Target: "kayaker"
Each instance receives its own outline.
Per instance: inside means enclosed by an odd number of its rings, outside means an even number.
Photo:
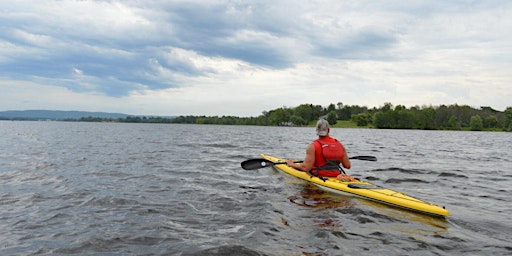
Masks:
[[[351,169],[351,163],[344,147],[342,143],[335,139],[329,136],[330,130],[328,122],[321,118],[317,123],[316,128],[316,132],[318,136],[318,139],[309,144],[306,150],[306,155],[303,162],[297,163],[292,160],[286,160],[287,165],[298,170],[314,173],[318,176],[331,177],[336,177],[340,180],[353,180],[353,178],[346,174],[342,174],[339,168],[340,165],[347,169]]]

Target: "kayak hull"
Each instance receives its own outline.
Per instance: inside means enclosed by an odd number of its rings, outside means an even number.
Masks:
[[[404,193],[381,187],[369,182],[361,181],[341,181],[335,178],[330,178],[324,177],[320,178],[305,172],[294,169],[284,164],[285,159],[264,154],[260,154],[263,158],[274,163],[274,168],[280,171],[306,181],[310,182],[323,190],[334,193],[359,197],[375,201],[381,203],[421,213],[439,217],[447,217],[450,213],[443,207],[438,206],[407,195]]]

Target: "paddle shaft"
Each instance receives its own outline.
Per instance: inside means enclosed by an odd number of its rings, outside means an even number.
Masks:
[[[246,170],[252,170],[266,167],[271,166],[278,164],[286,164],[286,162],[277,162],[275,163],[271,161],[261,158],[257,159],[251,159],[244,161],[241,163],[241,167]],[[360,160],[371,161],[377,161],[377,158],[373,156],[356,156],[348,158],[351,159]],[[302,161],[293,161],[296,163],[300,163],[304,161]]]
[[[356,156],[348,158],[351,159],[356,160],[371,161],[377,161],[377,158],[373,156]],[[301,163],[304,161],[300,160],[296,160],[298,161],[292,161],[295,163]],[[286,164],[286,162],[278,162],[276,163],[272,163],[275,164]]]

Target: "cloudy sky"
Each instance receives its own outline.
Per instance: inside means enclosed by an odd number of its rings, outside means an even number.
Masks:
[[[474,107],[489,106],[501,111],[512,104],[512,1],[435,0],[345,1],[334,0],[304,1],[251,1],[195,0],[183,1],[161,0],[150,1],[130,0],[115,1],[71,0],[0,0],[0,110],[48,109],[117,112],[141,115],[212,115],[259,116],[262,112],[285,106],[294,107],[305,103],[326,106],[332,103],[377,107],[389,102],[408,106],[466,104]]]

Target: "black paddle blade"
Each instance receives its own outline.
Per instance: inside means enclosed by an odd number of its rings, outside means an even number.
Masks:
[[[246,170],[251,170],[272,166],[273,164],[272,162],[264,159],[251,159],[241,162],[241,167]]]
[[[377,158],[374,156],[353,156],[355,157],[350,157],[350,159],[354,159],[368,161],[377,161]]]

